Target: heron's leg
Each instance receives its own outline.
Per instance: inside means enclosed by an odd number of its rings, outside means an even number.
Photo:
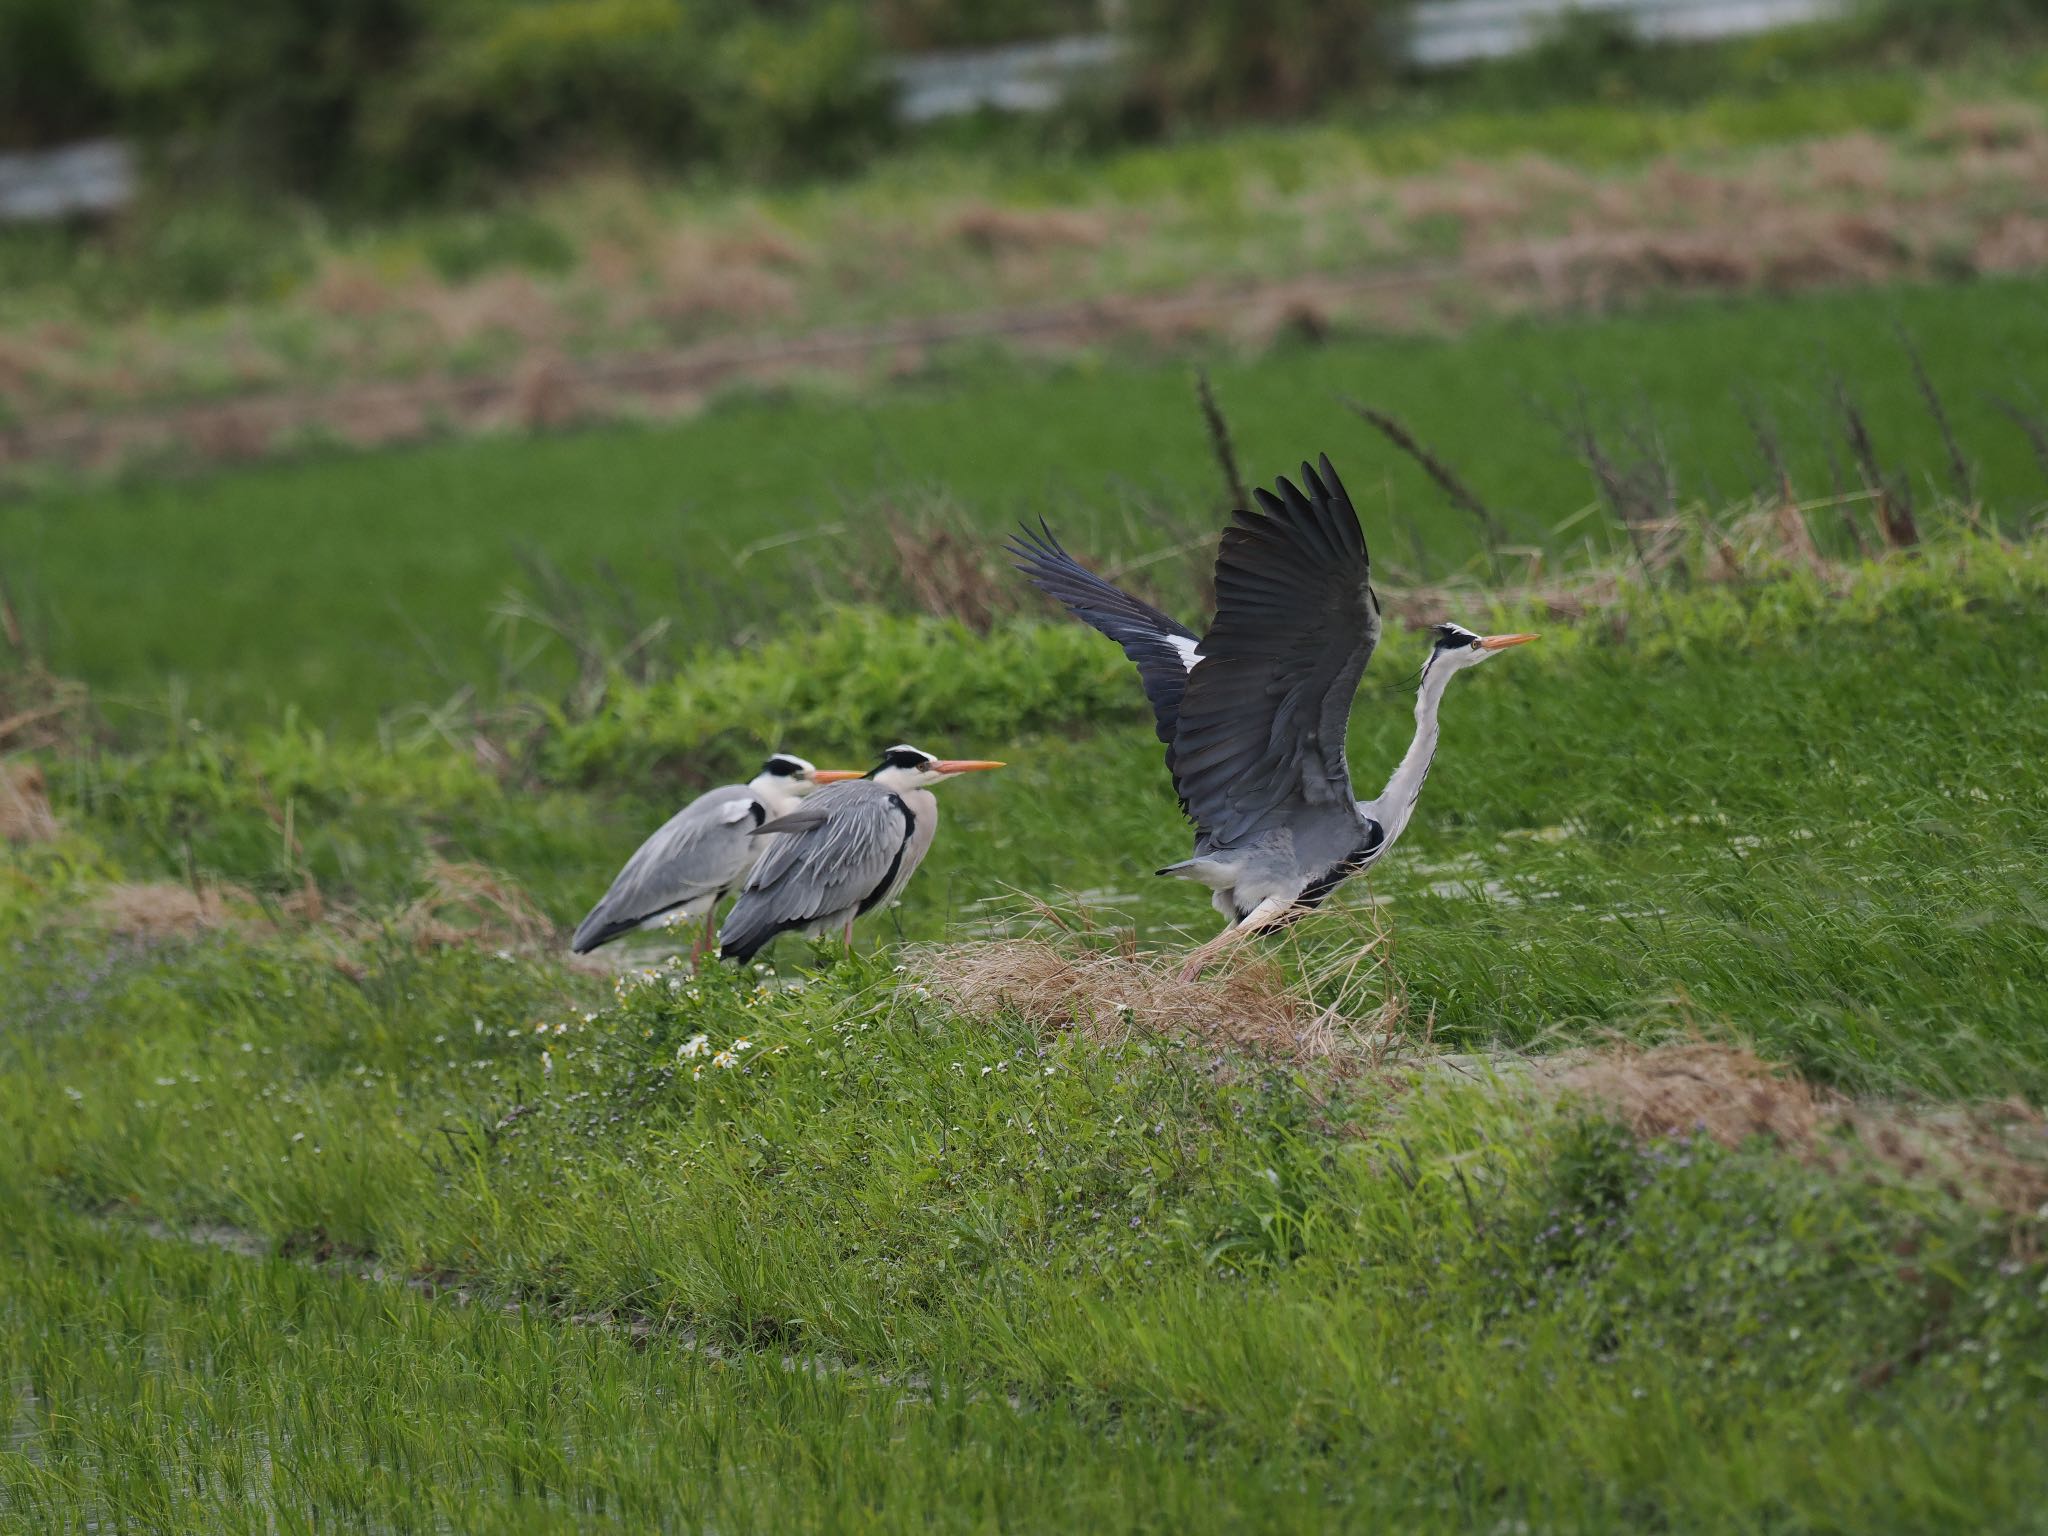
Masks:
[[[707,908],[703,930],[693,944],[691,959],[693,971],[701,969],[706,956],[715,954],[716,947],[715,928],[717,901],[715,897]]]
[[[845,954],[850,958],[852,954],[852,945],[851,936],[854,918],[854,914],[850,913],[845,922],[842,935]]]
[[[1240,922],[1226,929],[1215,938],[1198,947],[1181,969],[1178,979],[1184,982],[1195,980],[1208,963],[1244,939],[1278,921],[1293,907],[1293,900],[1275,895],[1263,900]]]

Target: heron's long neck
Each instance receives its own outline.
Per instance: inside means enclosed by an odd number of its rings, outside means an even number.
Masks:
[[[1413,741],[1372,809],[1382,827],[1386,843],[1390,845],[1407,825],[1429,771],[1439,738],[1438,712],[1443,693],[1455,668],[1434,664],[1426,669],[1418,693],[1416,708],[1416,731]]]
[[[785,780],[776,775],[762,774],[750,781],[748,787],[758,797],[771,819],[785,815],[797,808],[803,797],[790,791]]]

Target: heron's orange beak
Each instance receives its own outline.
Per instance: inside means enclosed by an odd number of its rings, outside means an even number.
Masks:
[[[866,775],[860,770],[838,770],[822,769],[813,771],[812,779],[815,783],[825,784],[862,778]]]
[[[1490,652],[1530,643],[1538,639],[1538,635],[1531,633],[1519,633],[1484,637],[1479,643],[1481,649]]]
[[[937,760],[931,766],[937,772],[948,775],[999,769],[1006,766],[1004,762],[988,760]]]

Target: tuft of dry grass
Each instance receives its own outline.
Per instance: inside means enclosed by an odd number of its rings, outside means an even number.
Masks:
[[[970,1014],[1010,1012],[1043,1033],[1074,1031],[1099,1042],[1120,1043],[1139,1031],[1196,1037],[1208,1042],[1284,1057],[1301,1055],[1307,1011],[1272,962],[1246,953],[1197,981],[1178,981],[1173,962],[1161,956],[1082,948],[1039,937],[920,947],[909,956],[912,971],[951,1006]]]
[[[1655,1140],[1703,1131],[1728,1147],[1759,1136],[1802,1160],[1835,1173],[1890,1178],[1937,1190],[1950,1198],[2022,1217],[2048,1212],[2048,1117],[2018,1100],[1960,1106],[1853,1100],[1806,1082],[1786,1068],[1763,1060],[1746,1048],[1694,1040],[1647,1047],[1624,1044],[1563,1054],[1535,1064],[1538,1083],[1611,1116],[1643,1140]]]
[[[108,885],[95,894],[89,908],[94,921],[117,935],[144,940],[183,938],[232,926],[238,921],[229,904],[231,900],[248,901],[248,894],[236,888],[212,884],[193,887],[171,882],[124,882]]]
[[[1294,934],[1287,936],[1298,981],[1269,949],[1248,943],[1225,952],[1198,979],[1180,979],[1181,955],[1138,950],[1131,932],[1078,931],[1043,907],[1041,931],[1019,937],[913,947],[905,957],[910,970],[931,992],[965,1015],[1009,1013],[1043,1034],[1074,1032],[1099,1043],[1118,1044],[1140,1033],[1163,1035],[1264,1059],[1316,1064],[1346,1074],[1379,1066],[1399,1042],[1405,1009],[1384,961],[1383,932],[1374,931],[1305,953]]]
[[[558,936],[554,925],[523,890],[503,874],[480,864],[430,858],[419,872],[424,891],[394,914],[378,916],[358,910],[342,910],[329,915],[320,909],[317,890],[297,899],[286,909],[318,926],[315,930],[336,970],[355,981],[369,973],[357,951],[364,943],[383,937],[423,952],[450,948],[475,948],[510,953],[554,950]],[[603,968],[577,964],[564,957],[567,968],[600,975]]]
[[[536,949],[554,944],[555,926],[522,889],[504,875],[481,864],[431,859],[421,870],[427,890],[399,912],[392,926],[422,949],[469,945],[505,950]]]
[[[53,840],[62,828],[49,805],[41,766],[31,761],[0,761],[0,841],[18,844],[40,843]]]
[[[1822,1102],[1811,1085],[1741,1048],[1693,1041],[1645,1049],[1625,1045],[1597,1051],[1568,1053],[1547,1065],[1549,1077],[1563,1094],[1593,1102],[1643,1140],[1653,1140],[1704,1131],[1724,1145],[1733,1146],[1761,1134],[1789,1148],[1811,1144],[1822,1119]]]
[[[978,204],[961,211],[950,223],[950,237],[974,250],[991,255],[1009,251],[1037,251],[1059,247],[1094,247],[1102,244],[1108,236],[1107,223],[1100,215],[1076,208],[1020,208]]]
[[[77,745],[86,732],[89,695],[83,683],[57,676],[32,659],[20,666],[0,667],[0,752],[45,749],[63,750]],[[0,587],[0,654],[25,652],[28,643],[3,587]]]

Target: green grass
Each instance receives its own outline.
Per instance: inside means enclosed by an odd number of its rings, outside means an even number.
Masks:
[[[1429,936],[1402,959],[1446,1041],[1472,1047],[1608,1028],[1650,1033],[1696,1015],[1749,1036],[1810,1072],[1856,1089],[1938,1094],[2048,1093],[2048,1061],[2034,1024],[2044,1003],[2048,763],[2048,632],[2039,557],[1964,544],[1925,563],[1872,574],[1851,603],[1793,577],[1643,604],[1618,644],[1597,621],[1461,680],[1446,707],[1446,742],[1421,823],[1373,883],[1404,927]],[[224,877],[285,899],[309,873],[335,893],[383,904],[408,897],[430,852],[509,871],[558,922],[574,922],[633,846],[689,790],[656,786],[731,776],[775,741],[853,764],[904,732],[935,748],[1010,758],[1000,778],[948,788],[940,843],[887,933],[967,932],[1004,911],[1004,891],[1083,892],[1154,941],[1214,922],[1200,890],[1151,876],[1186,846],[1136,688],[1115,650],[1075,627],[1017,631],[975,670],[981,643],[930,630],[924,662],[878,673],[842,641],[714,675],[714,697],[759,698],[794,669],[820,701],[794,735],[781,722],[704,714],[702,698],[660,688],[593,722],[540,747],[541,786],[502,787],[461,748],[432,742],[391,752],[288,733],[206,737],[58,770],[53,786],[80,842],[70,857],[152,878]],[[1411,723],[1402,681],[1421,647],[1390,634],[1353,718],[1352,765],[1368,795],[1405,746]],[[18,887],[32,905],[65,879],[61,866]],[[904,721],[889,701],[922,693],[926,712]],[[948,673],[955,689],[917,687]]]
[[[241,473],[51,493],[0,507],[11,587],[44,637],[53,667],[85,678],[111,702],[189,714],[234,721],[282,715],[355,728],[398,706],[491,681],[498,668],[491,609],[522,580],[521,551],[537,551],[581,579],[607,567],[644,607],[706,641],[811,622],[816,605],[844,596],[833,527],[873,519],[879,500],[944,500],[990,532],[1042,511],[1088,553],[1128,552],[1163,540],[1138,528],[1208,529],[1218,496],[1185,367],[1100,360],[1043,371],[988,365],[855,399],[829,392],[734,404],[674,428],[611,429],[530,441],[466,441],[363,456],[325,455]],[[1976,468],[1984,504],[2005,516],[2040,504],[2045,486],[2024,438],[1987,398],[2027,386],[2048,334],[2040,284],[2018,280],[1685,308],[1608,319],[1489,327],[1455,343],[1358,339],[1212,365],[1247,474],[1263,480],[1326,448],[1343,468],[1382,556],[1441,569],[1472,552],[1470,528],[1339,403],[1349,393],[1399,413],[1504,512],[1517,536],[1554,548],[1575,543],[1593,523],[1553,533],[1594,491],[1547,415],[1571,416],[1582,393],[1616,447],[1623,427],[1652,420],[1686,497],[1722,505],[1761,476],[1737,394],[1750,389],[1780,431],[1803,493],[1828,495],[1841,456],[1827,385],[1840,374],[1865,408],[1881,452],[1925,493],[1944,457],[1891,328],[1913,335]],[[760,540],[810,529],[817,538],[741,559]]]
[[[1142,1062],[1113,1085],[1108,1064],[1040,1094],[979,1094],[952,1087],[893,1039],[877,1052],[912,1099],[829,1092],[821,1109],[886,1109],[896,1132],[844,1142],[760,1127],[753,1169],[737,1136],[712,1137],[710,1176],[664,1169],[634,1177],[633,1196],[706,1213],[711,1233],[643,1231],[639,1265],[676,1263],[741,1324],[702,1330],[726,1342],[715,1359],[691,1349],[679,1315],[639,1347],[533,1306],[509,1316],[271,1262],[178,1248],[10,1201],[0,1252],[0,1366],[19,1395],[0,1467],[0,1514],[37,1531],[84,1531],[94,1520],[171,1533],[281,1529],[724,1530],[1465,1530],[1520,1518],[1572,1529],[1746,1530],[1760,1508],[1788,1529],[2030,1529],[2043,1489],[2036,1448],[2047,1425],[2025,1362],[2041,1341],[2031,1275],[2003,1276],[1987,1238],[1905,1199],[1849,1194],[1756,1157],[1683,1146],[1646,1157],[1568,1122],[1482,1161],[1470,1143],[1502,1127],[1471,1101],[1441,1106],[1408,1128],[1421,1177],[1413,1191],[1374,1170],[1368,1143],[1321,1169],[1286,1160],[1285,1095],[1237,1094],[1244,1114],[1143,1151],[1091,1127],[1111,1109],[1208,1107],[1146,1104],[1162,1073]],[[791,1207],[806,1222],[835,1212],[867,1241],[831,1235],[807,1255],[734,1238],[734,1215]],[[1880,1389],[1865,1381],[1939,1315],[1943,1343]],[[1516,1256],[1511,1248],[1577,1213],[1606,1231]],[[1022,1100],[1056,1151],[994,1128],[1005,1099]],[[1318,1219],[1274,1247],[1257,1223],[1313,1200]],[[1099,1274],[1068,1274],[1060,1258],[1115,1250],[1111,1229],[1134,1257]],[[1888,1254],[1901,1239],[1956,1280],[1912,1281]],[[1481,1181],[1482,1235],[1448,1171],[1460,1153]],[[568,1183],[621,1165],[615,1150],[573,1146]],[[1242,1236],[1221,1263],[1199,1239],[1217,1218]],[[868,1161],[925,1175],[894,1198]],[[849,1346],[843,1370],[798,1353],[829,1340]],[[1276,1194],[1261,1165],[1278,1150],[1293,1186]],[[907,1283],[892,1275],[943,1253],[947,1268]],[[777,1294],[792,1259],[803,1272],[803,1301]],[[660,1303],[671,1288],[651,1270],[634,1297]],[[1130,1175],[1159,1181],[1136,1201],[1116,1184]],[[1007,1149],[979,1170],[967,1154],[994,1143]]]
[[[1503,1081],[1338,1079],[1168,1032],[1108,1043],[951,1009],[898,970],[900,941],[1007,932],[1023,894],[1061,901],[1163,949],[1211,930],[1206,892],[1150,874],[1188,846],[1128,664],[1078,625],[1002,617],[983,635],[925,618],[792,605],[859,537],[737,590],[731,555],[749,543],[936,489],[977,529],[1042,508],[1087,551],[1128,552],[1214,526],[1216,490],[1184,372],[1112,362],[842,398],[737,402],[685,427],[311,460],[232,477],[66,493],[0,508],[11,584],[67,669],[114,701],[117,735],[42,756],[61,834],[0,855],[0,1529],[273,1530],[2048,1530],[2048,1334],[2040,1216],[1988,1210],[1927,1179],[1695,1137],[1647,1142]],[[1824,376],[1850,380],[1886,457],[1921,489],[1929,542],[1881,562],[1703,580],[1707,550],[1575,624],[1473,602],[1468,622],[1546,633],[1454,685],[1420,818],[1383,867],[1268,949],[1288,973],[1350,951],[1375,920],[1392,946],[1365,986],[1445,1051],[1542,1053],[1606,1040],[1731,1039],[1842,1093],[1935,1105],[2048,1091],[2048,545],[1969,534],[1929,493],[1944,459],[1889,326],[1919,339],[1995,516],[2016,529],[2039,514],[2040,472],[1984,396],[2025,378],[2045,320],[2038,284],[2015,282],[1489,329],[1459,347],[1358,340],[1215,367],[1242,456],[1258,475],[1334,446],[1384,558],[1444,569],[1473,553],[1465,530],[1331,398],[1347,390],[1401,412],[1531,536],[1564,551],[1600,519],[1552,532],[1592,490],[1525,402],[1585,392],[1612,421],[1647,400],[1689,497],[1725,506],[1753,476],[1734,387],[1761,379],[1808,494],[1827,489]],[[566,926],[675,802],[775,745],[854,764],[899,736],[1013,766],[947,788],[933,857],[847,961],[784,941],[777,969],[612,986],[501,939],[423,949],[403,916],[443,858],[500,870]],[[494,773],[461,709],[360,729],[394,704],[493,680],[486,617],[524,542],[581,576],[602,559],[698,640],[786,615],[754,649],[679,649],[676,671],[485,721],[511,759]],[[154,942],[111,935],[93,912],[115,881],[223,881],[242,888],[235,928]],[[1415,635],[1391,628],[1354,711],[1351,764],[1369,795],[1407,742]],[[310,880],[342,921],[290,915]],[[730,1070],[687,1048],[747,1042]]]
[[[1827,50],[1780,38],[1727,50],[1665,50],[1641,77],[1597,69],[1566,78],[1552,60],[1474,80],[1444,79],[1307,124],[1211,129],[1162,142],[1105,144],[1071,115],[1054,122],[947,125],[872,161],[853,177],[764,186],[712,175],[642,184],[635,194],[665,217],[722,220],[751,213],[807,235],[833,229],[850,212],[902,216],[959,197],[1132,209],[1183,198],[1227,223],[1243,221],[1265,192],[1361,175],[1402,175],[1533,154],[1592,169],[1627,167],[1662,155],[1717,155],[1850,132],[1899,133],[1956,101],[2036,96],[2045,66],[2038,46],[1976,51],[1935,64],[1831,60]],[[204,316],[230,301],[266,308],[298,295],[336,256],[388,274],[422,272],[459,281],[493,269],[555,274],[574,261],[594,209],[600,227],[618,224],[617,189],[598,176],[587,186],[530,188],[487,207],[452,207],[377,219],[273,198],[162,199],[110,235],[27,227],[0,234],[0,317],[33,321],[58,315],[87,322],[154,311]],[[942,269],[923,266],[915,281],[936,292],[956,287]],[[1205,250],[1212,264],[1228,244]]]
[[[571,777],[505,790],[454,747],[191,732],[116,755],[50,763],[65,835],[0,863],[0,1384],[14,1406],[0,1453],[0,1517],[27,1529],[617,1529],[1474,1530],[2039,1529],[2048,1387],[2037,1220],[1992,1216],[1930,1185],[1827,1173],[1759,1143],[1728,1151],[1701,1137],[1649,1144],[1499,1086],[1343,1084],[1162,1035],[1111,1045],[954,1012],[903,982],[891,945],[798,979],[728,972],[608,989],[541,956],[419,949],[394,927],[250,929],[152,945],[107,939],[78,913],[108,879],[222,874],[282,893],[311,865],[330,895],[388,915],[429,850],[512,869],[559,918],[573,918],[654,814],[640,757],[580,759]],[[1440,1047],[1549,1049],[1602,1037],[1731,1036],[1850,1091],[1937,1099],[2048,1095],[2048,889],[2048,580],[2040,547],[1948,539],[1833,588],[1791,573],[1691,593],[1653,592],[1457,682],[1420,822],[1371,884],[1393,926],[1393,977]],[[1062,628],[1011,635],[1014,682],[977,694],[982,750],[1012,758],[1007,773],[949,787],[935,856],[878,937],[975,934],[1004,889],[1087,888],[1155,944],[1212,921],[1198,891],[1144,874],[1185,845],[1135,693],[1075,685],[1062,729],[1046,731],[1033,669],[1071,664]],[[1362,695],[1351,751],[1367,788],[1406,739],[1404,694]],[[876,680],[826,642],[809,665],[848,713],[815,729],[866,730]],[[1358,917],[1337,909],[1297,930],[1311,955],[1354,942]],[[213,1223],[267,1258],[183,1245],[162,1232]],[[749,1041],[735,1070],[678,1052],[696,1034]],[[1390,633],[1375,677],[1394,685],[1418,646]],[[973,642],[935,639],[924,667],[961,669]],[[402,1290],[409,1274],[464,1287],[471,1303]],[[288,858],[268,809],[284,799],[304,847]],[[998,740],[1005,709],[1034,732]]]

